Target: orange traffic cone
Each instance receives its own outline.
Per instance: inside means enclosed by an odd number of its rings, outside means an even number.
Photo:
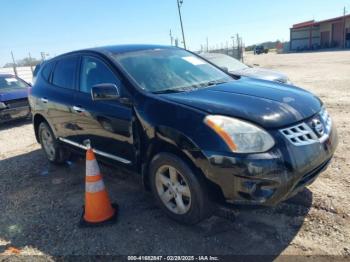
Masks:
[[[115,222],[117,214],[117,205],[111,203],[102,178],[99,167],[89,141],[87,141],[86,144],[87,148],[86,157],[86,171],[85,204],[85,208],[80,224],[83,226],[99,225],[108,223]]]

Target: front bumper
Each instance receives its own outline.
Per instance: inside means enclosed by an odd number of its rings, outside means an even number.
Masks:
[[[295,146],[287,141],[277,132],[273,136],[277,138],[276,146],[270,152],[259,154],[253,154],[242,156],[233,155],[229,153],[225,155],[212,152],[204,152],[208,160],[202,167],[202,170],[208,179],[220,187],[226,202],[231,203],[242,204],[263,205],[272,206],[295,195],[305,187],[313,183],[320,173],[326,169],[332,158],[336,149],[338,143],[337,132],[334,126],[327,140],[322,143],[317,143],[305,146]]]
[[[6,109],[0,110],[0,123],[9,121],[17,119],[22,118],[28,117],[30,114],[30,107],[28,106],[24,106],[22,107],[17,107],[9,109]]]

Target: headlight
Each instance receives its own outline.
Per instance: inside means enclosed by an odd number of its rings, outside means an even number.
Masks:
[[[216,115],[209,115],[204,119],[204,123],[214,130],[226,143],[231,150],[236,153],[258,153],[265,152],[272,148],[275,143],[273,138],[264,130],[254,125],[244,121],[237,119],[229,117]]]
[[[6,104],[5,104],[2,102],[0,102],[0,109],[4,109],[7,108]]]

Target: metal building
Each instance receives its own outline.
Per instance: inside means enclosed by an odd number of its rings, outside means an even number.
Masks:
[[[317,21],[313,20],[300,23],[294,25],[290,30],[290,50],[293,51],[311,50],[315,50],[323,48],[350,48],[350,15],[348,15],[321,21]]]

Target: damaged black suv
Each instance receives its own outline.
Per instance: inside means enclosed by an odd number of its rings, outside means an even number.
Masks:
[[[29,98],[32,110],[35,133],[50,162],[63,163],[72,150],[83,153],[86,148],[83,141],[89,138],[99,160],[109,162],[140,174],[146,187],[152,190],[156,200],[169,216],[181,222],[190,224],[195,223],[210,215],[212,202],[269,205],[274,205],[289,198],[313,182],[331,161],[337,145],[337,133],[331,118],[320,99],[308,92],[294,86],[261,80],[231,76],[204,59],[188,51],[179,48],[150,45],[126,45],[97,48],[73,52],[56,57],[44,63],[40,68]]]

